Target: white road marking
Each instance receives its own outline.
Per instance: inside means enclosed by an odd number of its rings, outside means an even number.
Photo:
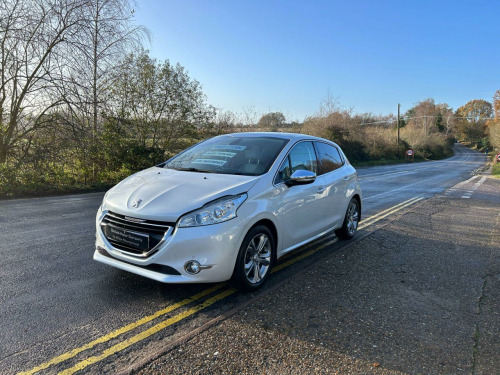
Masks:
[[[468,179],[459,183],[456,185],[454,186],[459,187],[460,187],[466,184],[479,177],[480,176],[476,175]]]
[[[475,183],[474,184],[470,190],[467,190],[465,194],[461,196],[461,198],[466,199],[470,199],[473,194],[486,179],[486,178],[484,175],[480,180]],[[472,179],[472,178],[468,180],[466,181],[471,181]],[[476,176],[474,177],[478,177],[480,176]]]
[[[479,186],[478,187],[486,180],[486,176],[483,176],[475,185]]]

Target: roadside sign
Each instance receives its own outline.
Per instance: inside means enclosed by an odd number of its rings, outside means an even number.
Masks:
[[[406,160],[410,160],[413,161],[414,159],[414,151],[412,149],[408,149],[405,154],[406,158]]]

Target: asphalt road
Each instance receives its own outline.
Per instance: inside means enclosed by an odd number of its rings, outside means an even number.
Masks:
[[[281,285],[272,293],[262,294],[230,316],[191,338],[166,351],[140,369],[139,375],[196,374],[352,374],[361,375],[454,374],[491,375],[500,373],[500,208],[500,180],[491,177],[485,172],[430,199],[424,200],[397,214],[369,234],[347,244]]]
[[[164,344],[166,337],[173,339],[182,335],[250,297],[234,292],[196,314],[188,315],[158,334],[152,334],[120,350],[121,341],[134,338],[132,328],[122,335],[111,333],[143,318],[206,290],[211,285],[164,285],[96,263],[92,259],[95,230],[95,214],[104,194],[97,193],[58,197],[0,201],[0,255],[2,260],[0,270],[0,374],[31,370],[42,363],[41,373],[54,373],[73,366],[71,373],[81,369],[88,372],[113,371],[140,359],[142,354]],[[367,218],[384,212],[388,215],[405,205],[395,206],[414,198],[429,198],[470,177],[472,172],[484,165],[485,156],[457,144],[455,156],[441,161],[363,168],[358,169],[364,196],[363,217]],[[323,247],[318,252],[306,257],[309,246],[294,254],[305,254],[303,259],[273,274],[269,288],[288,277],[327,252],[335,251],[340,245],[329,238],[318,242]],[[115,349],[117,354],[101,355],[112,345],[118,345]],[[106,338],[86,348],[87,344],[101,337]],[[95,358],[90,363],[80,364],[89,357]],[[152,323],[145,323],[144,327],[153,327]]]
[[[358,169],[364,200],[363,215],[369,215],[417,195],[425,198],[429,198],[442,192],[449,187],[465,179],[475,170],[485,165],[486,157],[478,152],[472,151],[457,143],[454,156],[445,160],[403,164],[388,166],[364,167]]]

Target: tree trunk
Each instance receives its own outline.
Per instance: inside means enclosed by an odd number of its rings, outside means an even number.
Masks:
[[[6,145],[1,144],[0,147],[0,165],[3,164],[5,164],[7,159],[7,149]]]

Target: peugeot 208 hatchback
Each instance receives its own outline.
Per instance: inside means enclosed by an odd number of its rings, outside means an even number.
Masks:
[[[273,263],[285,254],[332,231],[345,240],[355,235],[361,216],[362,196],[356,172],[338,145],[325,139],[299,134],[273,133],[238,133],[218,136],[195,145],[162,164],[139,172],[123,180],[106,193],[96,217],[96,248],[94,260],[165,283],[189,283],[225,281],[232,278],[243,289],[252,290],[261,286],[269,275]]]

